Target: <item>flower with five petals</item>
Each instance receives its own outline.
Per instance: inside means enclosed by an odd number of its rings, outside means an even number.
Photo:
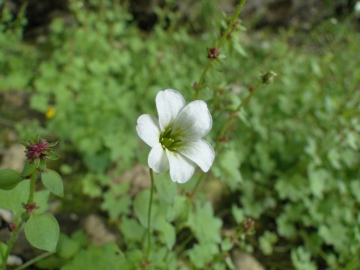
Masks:
[[[215,156],[214,148],[206,141],[202,139],[211,129],[212,125],[212,118],[205,102],[200,100],[196,100],[186,105],[184,98],[180,93],[172,89],[167,89],[158,93],[156,97],[156,103],[159,119],[147,114],[143,114],[138,118],[136,129],[139,136],[142,140],[152,148],[148,157],[148,164],[150,168],[157,173],[161,173],[170,170],[170,177],[174,182],[183,183],[187,182],[192,177],[197,164],[205,173],[209,170],[213,163]]]

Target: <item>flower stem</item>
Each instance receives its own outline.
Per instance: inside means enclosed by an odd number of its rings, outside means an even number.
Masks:
[[[218,43],[217,44],[217,49],[220,49],[223,44],[231,31],[235,22],[243,7],[246,1],[247,0],[241,0],[234,13],[230,20],[230,21],[226,29],[222,35]],[[194,99],[196,100],[201,89],[205,78],[206,74],[210,68],[214,59],[208,59],[207,63],[195,88],[195,92]]]
[[[190,196],[192,198],[195,194],[198,187],[200,183],[203,178],[204,174],[201,174],[201,175],[198,179],[194,188]]]
[[[151,181],[150,195],[150,199],[148,213],[148,245],[146,255],[146,262],[148,259],[149,255],[151,246],[150,237],[151,229],[150,229],[151,211],[152,202],[154,186],[154,180],[153,171],[151,168],[149,169]]]
[[[33,202],[34,195],[35,191],[35,185],[37,170],[36,170],[31,174],[30,181],[30,190],[29,197],[27,203],[28,204],[32,204]]]
[[[230,32],[233,27],[234,24],[244,5],[246,1],[247,0],[241,0],[234,13],[230,20],[230,21],[225,31],[221,37],[217,45],[218,49],[219,48],[222,46]]]

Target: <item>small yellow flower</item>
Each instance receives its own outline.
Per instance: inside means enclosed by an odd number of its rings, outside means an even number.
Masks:
[[[56,113],[55,109],[53,107],[49,107],[46,111],[45,114],[46,118],[47,118],[49,119],[54,117]]]

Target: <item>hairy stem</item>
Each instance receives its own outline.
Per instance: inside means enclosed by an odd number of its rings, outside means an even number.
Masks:
[[[241,0],[234,13],[230,20],[230,21],[226,29],[222,35],[216,46],[217,49],[220,49],[223,44],[231,31],[235,22],[238,17],[246,1],[247,0]],[[199,80],[196,87],[195,88],[195,92],[194,99],[196,100],[198,97],[199,93],[202,88],[203,83],[205,79],[205,77],[212,64],[212,61],[214,61],[214,59],[208,59],[208,60]]]

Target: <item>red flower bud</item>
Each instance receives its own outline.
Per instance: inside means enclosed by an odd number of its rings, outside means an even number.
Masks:
[[[212,59],[216,59],[219,54],[220,56],[221,52],[216,48],[210,48],[208,53],[207,58]]]

